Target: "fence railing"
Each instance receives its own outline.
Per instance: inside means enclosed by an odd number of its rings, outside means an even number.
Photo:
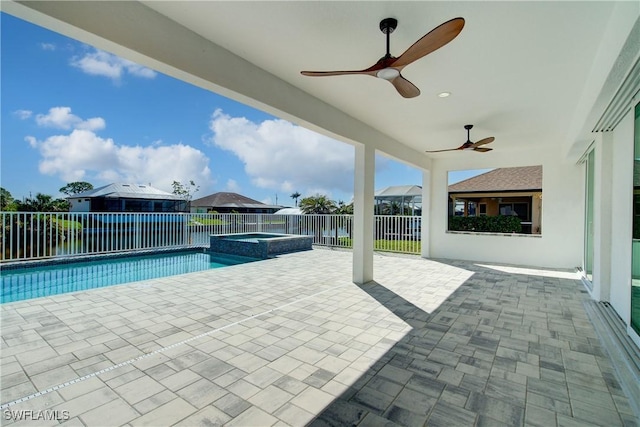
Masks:
[[[296,215],[164,213],[66,213],[0,212],[2,220],[2,255],[1,261],[12,261],[74,255],[95,254],[125,251],[193,246],[209,246],[209,234],[250,233],[260,232],[267,233],[299,234],[313,236],[315,245],[346,248],[352,248],[353,215]],[[420,217],[394,216],[375,215],[374,231],[375,250],[409,253],[420,253]]]

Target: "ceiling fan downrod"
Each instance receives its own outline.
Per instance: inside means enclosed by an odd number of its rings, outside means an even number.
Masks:
[[[384,18],[380,23],[380,29],[382,33],[386,35],[386,54],[383,59],[387,59],[391,58],[390,49],[390,35],[397,27],[398,21],[393,18]]]
[[[464,127],[467,131],[467,139],[466,143],[469,144],[471,144],[470,137],[470,129],[473,128],[473,125],[469,124],[467,125],[464,126]]]

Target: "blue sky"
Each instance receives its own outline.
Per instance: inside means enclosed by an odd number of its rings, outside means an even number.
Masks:
[[[290,194],[297,191],[303,195],[325,194],[333,199],[348,202],[353,196],[353,147],[325,137],[224,97],[177,80],[72,39],[31,24],[1,12],[1,85],[2,90],[0,184],[19,200],[39,192],[60,197],[59,188],[72,181],[88,181],[96,187],[114,182],[146,183],[169,192],[173,181],[187,182],[193,180],[201,187],[194,197],[199,198],[218,191],[233,191],[266,203],[293,204]],[[421,171],[378,155],[376,162],[376,190],[391,185],[421,184]],[[455,177],[460,180],[470,174]]]

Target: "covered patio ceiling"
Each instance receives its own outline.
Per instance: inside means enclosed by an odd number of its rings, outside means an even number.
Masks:
[[[629,42],[629,34],[637,30],[637,4],[630,2],[223,2],[148,1],[138,2],[2,2],[3,10],[111,52],[347,142],[367,143],[398,159],[428,169],[432,158],[452,157],[462,153],[452,152],[427,155],[423,151],[459,147],[466,139],[465,123],[472,123],[471,140],[494,136],[493,153],[463,153],[469,155],[486,156],[548,146],[575,160],[590,141],[591,127],[619,86],[619,78],[608,71],[630,51],[631,60],[637,56],[637,46]],[[396,57],[435,26],[458,16],[467,21],[460,35],[447,45],[408,66],[402,74],[421,89],[420,97],[403,99],[388,82],[366,76],[304,77],[300,70],[355,70],[369,67],[385,54],[385,38],[378,27],[381,18],[394,17],[400,23],[391,37],[391,53]],[[447,99],[436,96],[444,91],[452,93]]]

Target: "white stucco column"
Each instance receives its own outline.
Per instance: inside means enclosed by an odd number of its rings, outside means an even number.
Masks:
[[[375,151],[373,147],[366,145],[356,145],[355,150],[354,208],[353,233],[353,283],[362,284],[373,280],[373,250],[374,240],[373,236],[374,216],[374,201]]]
[[[429,243],[430,231],[430,218],[431,214],[430,210],[431,202],[430,204],[431,192],[431,172],[428,170],[422,170],[422,203],[421,226],[421,256],[427,259],[430,255],[430,247]]]
[[[604,301],[610,301],[611,247],[612,209],[612,193],[613,141],[611,132],[597,134],[595,145],[594,203],[594,227],[593,246],[594,254],[592,282],[593,286],[592,297],[597,300]]]

